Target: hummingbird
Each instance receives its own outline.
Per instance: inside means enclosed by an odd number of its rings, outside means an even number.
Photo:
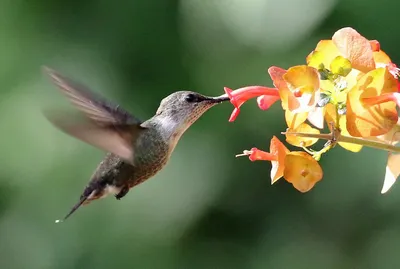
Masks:
[[[112,194],[118,200],[124,197],[130,189],[152,177],[167,164],[179,140],[186,130],[209,109],[219,103],[230,100],[226,94],[216,97],[205,96],[199,93],[190,91],[177,91],[164,98],[161,102],[154,116],[146,121],[142,121],[118,105],[110,102],[87,88],[52,69],[45,67],[45,71],[60,91],[71,103],[82,116],[77,117],[70,114],[49,112],[44,113],[50,123],[65,133],[102,150],[107,152],[104,158],[96,168],[77,202],[63,219],[55,221],[58,223],[64,221],[81,206]]]

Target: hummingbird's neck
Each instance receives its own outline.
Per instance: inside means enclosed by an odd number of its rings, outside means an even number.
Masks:
[[[157,129],[161,135],[165,140],[165,141],[169,141],[172,139],[179,139],[189,126],[187,126],[178,121],[173,117],[158,115],[157,115],[147,121],[144,125],[146,128],[146,125],[150,126]]]

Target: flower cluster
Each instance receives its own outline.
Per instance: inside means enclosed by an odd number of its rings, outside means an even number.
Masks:
[[[279,100],[283,109],[288,128],[284,134],[288,143],[305,151],[290,151],[274,136],[270,142],[270,153],[254,148],[236,156],[248,156],[251,161],[262,160],[272,162],[271,179],[272,184],[282,177],[300,191],[307,192],[323,177],[323,171],[318,162],[323,154],[327,152],[337,144],[349,151],[358,152],[365,146],[388,151],[389,155],[384,185],[382,192],[386,192],[392,186],[400,172],[400,156],[392,154],[400,151],[395,145],[400,139],[398,134],[400,127],[397,109],[400,105],[400,84],[398,80],[400,71],[385,52],[381,49],[378,41],[366,39],[355,30],[349,27],[338,30],[330,40],[322,40],[306,58],[306,64],[291,67],[286,70],[275,66],[269,67],[268,72],[275,87],[249,86],[234,90],[228,88],[224,89],[235,108],[229,120],[234,121],[238,116],[242,105],[250,99],[257,98],[259,109],[266,110]],[[315,151],[308,148],[316,143],[319,139],[329,140],[321,150]],[[327,134],[319,133],[327,124],[331,132]]]

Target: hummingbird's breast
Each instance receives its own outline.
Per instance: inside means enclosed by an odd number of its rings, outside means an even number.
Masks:
[[[169,159],[170,153],[170,148],[169,144],[162,135],[161,133],[153,129],[145,130],[136,141],[134,148],[134,172],[131,178],[129,185],[132,187],[140,183],[153,176],[158,172],[165,166]]]

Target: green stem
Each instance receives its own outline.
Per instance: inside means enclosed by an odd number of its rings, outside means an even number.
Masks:
[[[338,130],[340,127],[340,116],[338,110],[338,106],[336,103],[335,107],[336,117],[336,122],[335,126]]]
[[[367,147],[374,148],[391,152],[400,153],[400,147],[398,147],[380,142],[369,140],[359,138],[340,135],[339,136],[335,138],[337,142],[349,143],[361,145]],[[313,138],[328,140],[332,140],[333,137],[332,134],[313,134],[297,132],[285,132],[281,134],[290,135],[292,135],[300,137]]]

